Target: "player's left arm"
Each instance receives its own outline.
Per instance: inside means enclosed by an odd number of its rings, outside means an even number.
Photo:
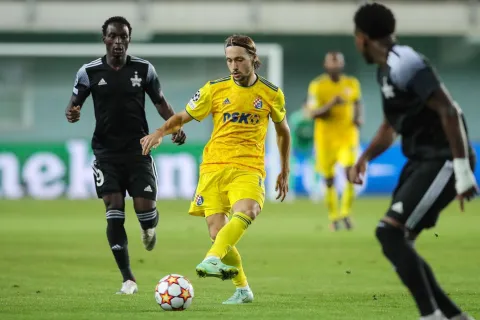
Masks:
[[[145,91],[149,96],[151,100],[161,117],[166,121],[176,114],[175,113],[172,107],[168,102],[164,96],[158,76],[152,64],[148,64],[148,69],[146,81]],[[172,141],[179,145],[183,145],[186,139],[186,135],[181,126],[177,131],[173,132],[172,137]]]
[[[357,127],[361,127],[363,124],[364,118],[364,114],[363,105],[361,99],[361,88],[360,84],[358,80],[354,78],[353,80],[354,94],[354,122]]]
[[[277,137],[277,144],[280,156],[281,167],[281,171],[277,179],[276,190],[278,193],[277,199],[284,200],[289,190],[288,182],[289,180],[290,166],[290,160],[291,138],[290,129],[287,122],[284,93],[279,88],[271,112],[271,118],[274,123]]]
[[[462,117],[462,110],[452,99],[431,66],[427,64],[422,60],[415,60],[410,63],[411,66],[404,71],[404,81],[406,89],[411,90],[422,99],[427,107],[435,111],[439,116],[441,120],[444,132],[448,140],[453,156],[453,165],[456,181],[456,187],[457,193],[461,201],[461,207],[463,211],[463,198],[468,200],[474,196],[477,191],[477,185],[470,165],[469,148],[468,140]]]

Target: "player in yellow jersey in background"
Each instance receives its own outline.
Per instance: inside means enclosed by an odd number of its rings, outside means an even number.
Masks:
[[[361,91],[359,81],[354,77],[343,74],[344,62],[344,55],[339,52],[328,52],[325,58],[324,67],[326,72],[311,81],[308,90],[308,105],[311,115],[315,119],[314,142],[316,157],[316,169],[324,178],[327,185],[325,199],[332,230],[337,231],[342,221],[347,229],[352,229],[352,223],[350,215],[355,195],[354,185],[348,181],[342,193],[341,204],[339,209],[337,191],[334,185],[335,167],[336,163],[340,163],[348,173],[349,168],[355,164],[359,142],[359,128],[362,123]]]
[[[253,293],[249,286],[236,245],[246,231],[262,210],[265,197],[265,143],[268,124],[270,118],[274,121],[281,161],[281,171],[277,179],[278,198],[283,201],[288,191],[290,140],[290,130],[287,123],[284,94],[282,90],[254,72],[260,65],[254,41],[247,36],[233,35],[226,40],[225,45],[226,60],[231,76],[208,82],[187,103],[186,110],[173,116],[157,131],[141,139],[144,154],[160,144],[164,136],[176,132],[185,124],[193,119],[201,121],[211,114],[213,121],[213,131],[210,139],[204,149],[197,190],[189,210],[190,215],[205,217],[213,244],[205,258],[196,268],[197,274],[202,277],[215,277],[223,279],[232,279],[237,289],[232,297],[223,304],[239,304],[253,302]]]

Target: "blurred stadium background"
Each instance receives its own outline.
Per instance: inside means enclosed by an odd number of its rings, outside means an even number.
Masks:
[[[258,45],[265,66],[259,72],[284,89],[294,141],[291,188],[297,199],[288,205],[267,204],[265,216],[240,245],[261,305],[265,302],[271,309],[251,309],[245,314],[216,309],[217,302],[229,293],[229,283],[218,289],[211,281],[194,283],[200,303],[193,302],[197,311],[217,310],[223,317],[247,316],[268,319],[312,317],[312,312],[325,319],[367,319],[405,319],[414,317],[414,307],[408,296],[383,259],[373,236],[374,224],[383,213],[404,161],[398,143],[369,167],[366,185],[358,189],[361,199],[354,205],[358,229],[355,233],[335,235],[328,234],[326,214],[320,204],[312,204],[308,198],[321,199],[323,186],[313,169],[309,124],[302,121],[302,107],[310,80],[321,73],[324,54],[330,50],[342,51],[347,59],[346,72],[360,78],[366,117],[361,133],[362,147],[372,137],[382,118],[379,90],[375,82],[375,68],[365,64],[354,48],[352,16],[361,1],[328,0],[115,0],[0,0],[0,253],[0,313],[3,319],[58,319],[133,318],[150,318],[156,309],[152,298],[128,301],[119,309],[114,299],[105,298],[119,286],[117,271],[105,240],[101,214],[104,205],[95,198],[91,168],[90,140],[95,125],[91,99],[83,106],[81,121],[73,125],[66,122],[64,111],[71,94],[75,75],[80,66],[104,54],[100,27],[109,16],[124,15],[133,25],[133,40],[129,51],[151,61],[159,74],[166,95],[176,111],[181,110],[196,90],[208,80],[224,76],[227,71],[223,56],[222,41],[233,32],[251,35]],[[401,43],[411,45],[430,58],[455,98],[466,113],[472,140],[480,152],[480,0],[475,0],[379,1],[390,5],[397,17],[398,37]],[[202,149],[210,134],[211,123],[207,120],[186,126],[189,142],[180,148],[167,143],[153,153],[159,172],[159,207],[162,213],[159,255],[148,256],[141,246],[135,218],[127,220],[133,266],[144,294],[151,295],[156,280],[166,272],[176,272],[191,276],[193,267],[209,244],[203,224],[184,216],[196,184]],[[479,279],[461,276],[478,272],[478,218],[473,214],[462,216],[450,214],[433,237],[431,233],[420,245],[446,282],[450,291],[475,315],[480,315],[478,300]],[[149,100],[146,107],[151,130],[163,122]],[[292,270],[284,255],[297,261],[298,277],[291,277]],[[194,313],[184,317],[211,319],[206,315]],[[277,173],[273,165],[268,167],[268,175],[275,177]],[[51,294],[46,300],[38,296],[41,291]],[[339,187],[345,181],[339,169]],[[480,209],[476,201],[468,211]],[[477,262],[464,262],[467,255]],[[457,263],[450,266],[444,258]],[[274,152],[270,162],[276,164]]]
[[[292,182],[296,196],[320,196],[323,191],[310,165],[311,148],[308,139],[308,127],[298,129],[298,118],[309,81],[321,72],[323,56],[330,49],[344,52],[347,63],[346,72],[360,78],[367,118],[360,137],[364,143],[370,140],[381,120],[380,97],[374,77],[375,68],[365,64],[354,49],[352,15],[359,1],[277,1],[273,0],[229,1],[174,1],[150,0],[128,1],[56,1],[30,0],[25,1],[0,1],[0,102],[0,169],[3,173],[0,180],[0,197],[11,198],[30,196],[41,199],[62,197],[85,198],[94,196],[93,182],[89,175],[89,140],[93,132],[94,120],[91,100],[84,106],[80,123],[69,125],[65,120],[63,110],[69,98],[76,70],[83,64],[103,54],[100,28],[104,20],[111,15],[123,15],[131,21],[133,28],[133,42],[129,50],[152,61],[160,75],[165,94],[176,110],[181,110],[194,92],[207,80],[223,76],[227,71],[222,55],[221,45],[226,36],[234,32],[247,33],[259,43],[265,66],[260,72],[284,89],[296,144],[294,149]],[[472,139],[480,142],[480,112],[477,105],[480,82],[480,26],[479,1],[383,1],[391,5],[397,15],[399,40],[414,47],[429,57],[438,69],[452,94],[466,112]],[[193,194],[201,151],[210,134],[211,122],[187,125],[188,145],[177,149],[167,144],[156,153],[160,176],[159,198],[188,198]],[[397,178],[403,160],[398,148],[394,147],[370,168],[366,186],[358,190],[363,194],[382,194],[390,192]],[[161,121],[149,101],[147,112],[151,128],[158,127]],[[262,44],[274,44],[278,48],[272,60],[268,50],[262,50]],[[194,44],[217,44],[219,49],[204,50]],[[269,166],[272,178],[276,175],[274,166]],[[149,47],[153,43],[167,46],[159,48]],[[185,48],[168,45],[190,45]]]

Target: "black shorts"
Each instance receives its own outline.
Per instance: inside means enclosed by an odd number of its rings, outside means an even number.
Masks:
[[[99,198],[112,193],[121,193],[125,198],[127,190],[129,195],[135,198],[145,198],[151,200],[156,200],[157,188],[157,173],[154,161],[151,156],[137,156],[120,159],[111,160],[105,159],[95,159],[93,166],[93,172],[95,183],[96,191]]]
[[[404,224],[407,229],[419,234],[421,230],[435,226],[441,211],[450,203],[454,200],[456,196],[455,181],[452,161],[413,161],[409,160],[403,169],[397,186],[394,191],[391,204],[386,215]]]

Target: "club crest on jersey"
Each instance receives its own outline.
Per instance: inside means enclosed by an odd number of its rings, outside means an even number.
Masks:
[[[195,199],[195,203],[198,207],[199,206],[203,205],[204,201],[204,198],[200,195],[196,195]]]
[[[132,82],[132,87],[137,87],[135,86],[141,87],[141,85],[142,79],[138,77],[138,73],[139,72],[135,71],[135,74],[133,78],[130,78],[130,79]]]
[[[257,109],[257,110],[262,108],[263,104],[263,103],[260,97],[258,97],[254,100],[253,105],[254,103],[254,108]]]

